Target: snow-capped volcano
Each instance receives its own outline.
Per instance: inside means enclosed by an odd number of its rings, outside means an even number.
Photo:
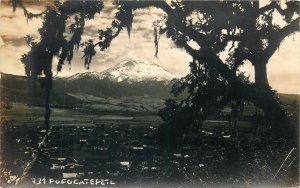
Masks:
[[[124,61],[123,61],[115,66],[104,71],[99,73],[97,72],[90,72],[82,73],[74,75],[69,78],[70,80],[74,80],[84,76],[89,76],[95,78],[102,79],[107,78],[118,82],[125,81],[125,80],[130,82],[134,81],[137,82],[145,80],[165,81],[169,81],[177,77],[175,77],[175,76],[156,64],[147,60],[143,58],[130,58]]]

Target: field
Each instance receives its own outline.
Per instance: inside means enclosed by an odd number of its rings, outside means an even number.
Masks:
[[[52,186],[68,186],[66,182],[55,183],[55,180],[62,181],[72,180],[72,186],[75,180],[82,181],[87,178],[88,182],[81,182],[83,186],[92,186],[91,181],[98,181],[98,186],[111,187],[138,187],[142,186],[155,187],[168,187],[231,186],[295,186],[299,185],[299,165],[297,152],[285,144],[284,140],[270,140],[264,130],[254,128],[250,122],[245,117],[238,121],[237,134],[233,134],[225,117],[212,117],[204,123],[203,131],[193,134],[184,134],[179,150],[174,152],[163,151],[160,146],[159,126],[163,121],[154,113],[129,113],[125,115],[121,113],[112,113],[108,111],[95,113],[95,109],[85,108],[52,108],[51,127],[48,136],[43,124],[43,108],[37,106],[31,107],[21,103],[8,103],[5,108],[1,108],[2,121],[1,132],[1,185]],[[250,114],[254,109],[250,106],[246,110]]]

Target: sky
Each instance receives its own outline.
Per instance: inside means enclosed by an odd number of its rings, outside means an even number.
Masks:
[[[154,57],[155,51],[153,40],[154,40],[152,22],[159,19],[164,13],[158,9],[142,9],[134,12],[134,20],[130,40],[126,30],[122,31],[119,36],[112,41],[110,48],[103,52],[96,48],[97,52],[94,57],[89,71],[96,71],[100,72],[113,66],[130,57],[139,57],[144,58],[157,64],[166,70],[178,77],[186,75],[189,71],[189,63],[192,59],[184,50],[176,47],[171,40],[162,35],[159,40],[159,49],[158,58]],[[24,38],[27,35],[32,35],[36,40],[40,39],[37,30],[42,24],[41,19],[36,19],[28,20],[24,17],[23,12],[19,7],[14,13],[12,7],[2,1],[0,4],[0,71],[11,74],[24,75],[24,67],[20,61],[20,56],[31,49],[26,44]],[[277,52],[273,55],[268,64],[267,69],[269,82],[272,88],[281,93],[293,93],[300,94],[300,35],[298,31],[284,40]],[[110,2],[105,2],[105,9],[101,13],[96,15],[95,19],[86,21],[84,33],[82,37],[82,41],[93,39],[97,42],[98,32],[99,29],[104,29],[110,26],[114,13],[113,8]],[[82,49],[80,49],[74,55],[71,67],[66,63],[62,71],[56,75],[56,71],[57,57],[53,62],[53,71],[56,76],[69,76],[77,73],[87,71],[84,67],[82,57]],[[46,2],[38,5],[26,5],[31,12],[38,13],[44,10]],[[253,67],[250,63],[246,63],[241,69],[253,80]],[[72,21],[72,18],[67,21]]]

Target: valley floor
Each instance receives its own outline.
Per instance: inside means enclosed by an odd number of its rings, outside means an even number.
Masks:
[[[1,109],[1,187],[17,185],[28,187],[38,186],[45,187],[72,187],[79,185],[89,187],[209,187],[248,187],[299,186],[299,155],[298,148],[290,148],[286,145],[284,140],[271,140],[265,132],[259,132],[248,122],[238,121],[238,134],[232,135],[227,122],[223,118],[211,119],[204,124],[204,129],[201,133],[185,134],[178,150],[174,152],[168,152],[161,149],[158,137],[159,126],[162,121],[156,114],[140,115],[116,115],[112,114],[98,115],[73,109],[52,108],[51,129],[47,132],[43,126],[43,107],[31,107],[18,103],[12,103],[11,108]]]

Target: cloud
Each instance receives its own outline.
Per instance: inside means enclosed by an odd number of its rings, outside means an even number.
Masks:
[[[300,36],[299,32],[296,34],[286,38],[283,42],[278,50],[271,58],[268,63],[267,67],[269,82],[272,87],[280,92],[292,93],[296,93],[300,94],[300,56],[299,52],[300,46]]]
[[[42,20],[40,19],[34,18],[31,20],[26,21],[28,20],[24,17],[23,11],[19,9],[15,12],[12,11],[11,7],[1,5],[0,10],[0,18],[1,16],[0,23],[0,32],[1,36],[3,35],[7,35],[19,37],[22,36],[31,35],[38,36],[38,30],[42,25]]]
[[[0,37],[0,46],[4,45],[5,44],[1,36]]]
[[[189,72],[189,63],[192,59],[184,50],[179,48],[169,39],[165,35],[161,35],[159,42],[159,49],[158,58],[154,57],[155,50],[153,40],[153,31],[152,22],[162,18],[164,14],[162,10],[155,8],[147,8],[134,11],[134,21],[132,27],[132,31],[130,41],[125,28],[112,42],[110,48],[103,52],[96,48],[97,53],[93,58],[90,71],[102,71],[115,65],[129,56],[136,56],[145,58],[156,63],[161,66],[166,70],[178,76],[183,76]],[[10,5],[1,3],[0,12],[0,71],[10,73],[24,75],[24,68],[19,59],[21,55],[29,50],[22,38],[28,35],[32,35],[35,39],[39,39],[38,30],[42,25],[42,19],[34,19],[27,21],[23,14],[22,10],[18,8],[14,13]],[[300,69],[300,56],[299,52],[300,46],[300,33],[296,34],[288,38],[282,44],[278,51],[273,55],[268,64],[268,75],[269,81],[272,87],[284,93],[300,93],[299,89]],[[105,8],[101,13],[96,15],[94,20],[86,20],[82,42],[91,39],[98,42],[98,29],[105,29],[110,26],[116,12],[111,1],[104,1]],[[80,72],[87,72],[83,65],[82,52],[83,48],[75,52],[70,71],[67,62],[59,76],[68,76]],[[249,63],[244,66],[242,70],[249,74],[252,80],[254,80],[254,73],[252,65]],[[40,7],[27,4],[29,10],[37,13],[44,10],[46,2]],[[57,61],[56,57],[53,62],[53,71],[55,72]],[[70,35],[67,30],[65,34],[68,38]],[[68,19],[69,24],[75,20]]]
[[[24,37],[24,36],[8,35],[2,35],[1,37],[4,44],[10,44],[14,46],[22,46],[26,45],[26,43]]]
[[[1,72],[10,73],[21,75],[24,75],[25,71],[24,72],[24,67],[20,60],[19,60],[22,54],[23,54],[29,50],[29,47],[25,46],[20,47],[19,45],[18,47],[11,44],[0,45],[1,56],[0,57],[0,70]]]

